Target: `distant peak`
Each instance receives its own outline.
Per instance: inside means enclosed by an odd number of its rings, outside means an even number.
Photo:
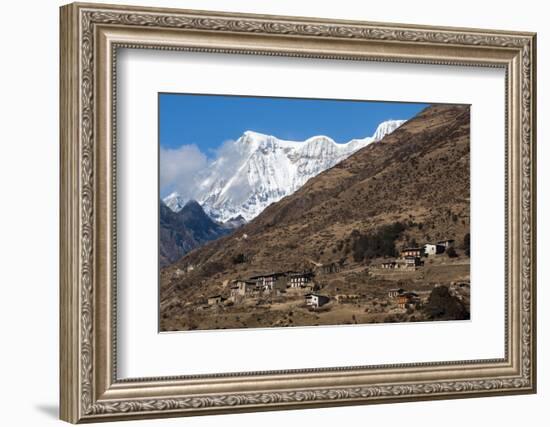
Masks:
[[[254,139],[264,139],[270,137],[270,135],[265,134],[258,132],[250,130],[246,130],[243,134],[243,136]]]
[[[251,130],[247,130],[243,132],[243,135],[247,136],[251,136],[260,135],[264,136],[266,135],[259,132]]]
[[[376,141],[380,140],[380,139],[396,130],[399,127],[407,121],[405,120],[387,120],[380,123],[372,137]]]
[[[176,212],[180,211],[183,207],[185,202],[185,198],[181,196],[178,192],[174,191],[167,196],[163,198],[163,202],[174,212]]]
[[[316,135],[306,139],[304,142],[317,142],[324,141],[332,143],[336,143],[332,138],[326,135]]]

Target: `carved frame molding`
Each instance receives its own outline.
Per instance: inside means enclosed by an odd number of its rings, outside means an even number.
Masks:
[[[72,4],[61,8],[61,419],[74,422],[200,414],[474,396],[508,393],[533,393],[536,387],[535,284],[535,34],[313,19],[84,4]],[[507,232],[507,304],[506,357],[502,360],[456,362],[410,365],[253,373],[185,378],[166,378],[119,381],[116,376],[116,288],[109,280],[116,277],[116,258],[111,255],[116,246],[116,199],[114,138],[116,127],[116,49],[121,47],[308,57],[320,58],[503,67],[507,69]],[[283,386],[289,378],[301,386]],[[261,382],[273,376],[273,381],[267,386]],[[197,392],[197,384],[210,387]]]

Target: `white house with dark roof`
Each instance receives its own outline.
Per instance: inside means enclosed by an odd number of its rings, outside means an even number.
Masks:
[[[306,305],[316,309],[324,305],[330,301],[330,298],[326,296],[318,294],[312,293],[310,293],[305,295],[305,301]]]
[[[444,253],[446,249],[444,245],[428,243],[424,245],[424,251],[426,255],[431,256],[439,254]]]

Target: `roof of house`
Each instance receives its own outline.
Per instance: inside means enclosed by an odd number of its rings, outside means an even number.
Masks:
[[[277,277],[287,274],[283,272],[271,272],[273,273],[269,273],[253,276],[250,277],[249,280],[271,277]]]
[[[296,277],[312,277],[315,275],[314,273],[310,271],[305,271],[307,272],[295,272],[289,273],[289,275],[291,278]]]
[[[236,283],[243,283],[251,285],[255,285],[256,283],[256,282],[249,279],[238,279],[237,281],[236,279]]]
[[[305,294],[306,299],[308,297],[314,296],[324,298],[329,298],[329,297],[324,295],[313,293],[307,293],[309,294]]]
[[[414,292],[406,292],[402,294],[401,295],[401,296],[406,297],[416,297],[419,295]]]

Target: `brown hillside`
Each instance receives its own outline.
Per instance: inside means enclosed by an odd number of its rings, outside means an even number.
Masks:
[[[398,248],[408,243],[419,243],[448,238],[461,242],[470,225],[469,205],[470,201],[469,106],[436,105],[428,108],[379,142],[369,145],[335,166],[307,182],[299,191],[270,206],[254,220],[230,236],[222,238],[191,252],[172,265],[161,270],[161,314],[167,310],[172,314],[186,302],[224,291],[224,281],[257,273],[303,269],[318,263],[353,263],[353,235],[376,232],[381,226],[400,222],[406,227],[396,242]]]

